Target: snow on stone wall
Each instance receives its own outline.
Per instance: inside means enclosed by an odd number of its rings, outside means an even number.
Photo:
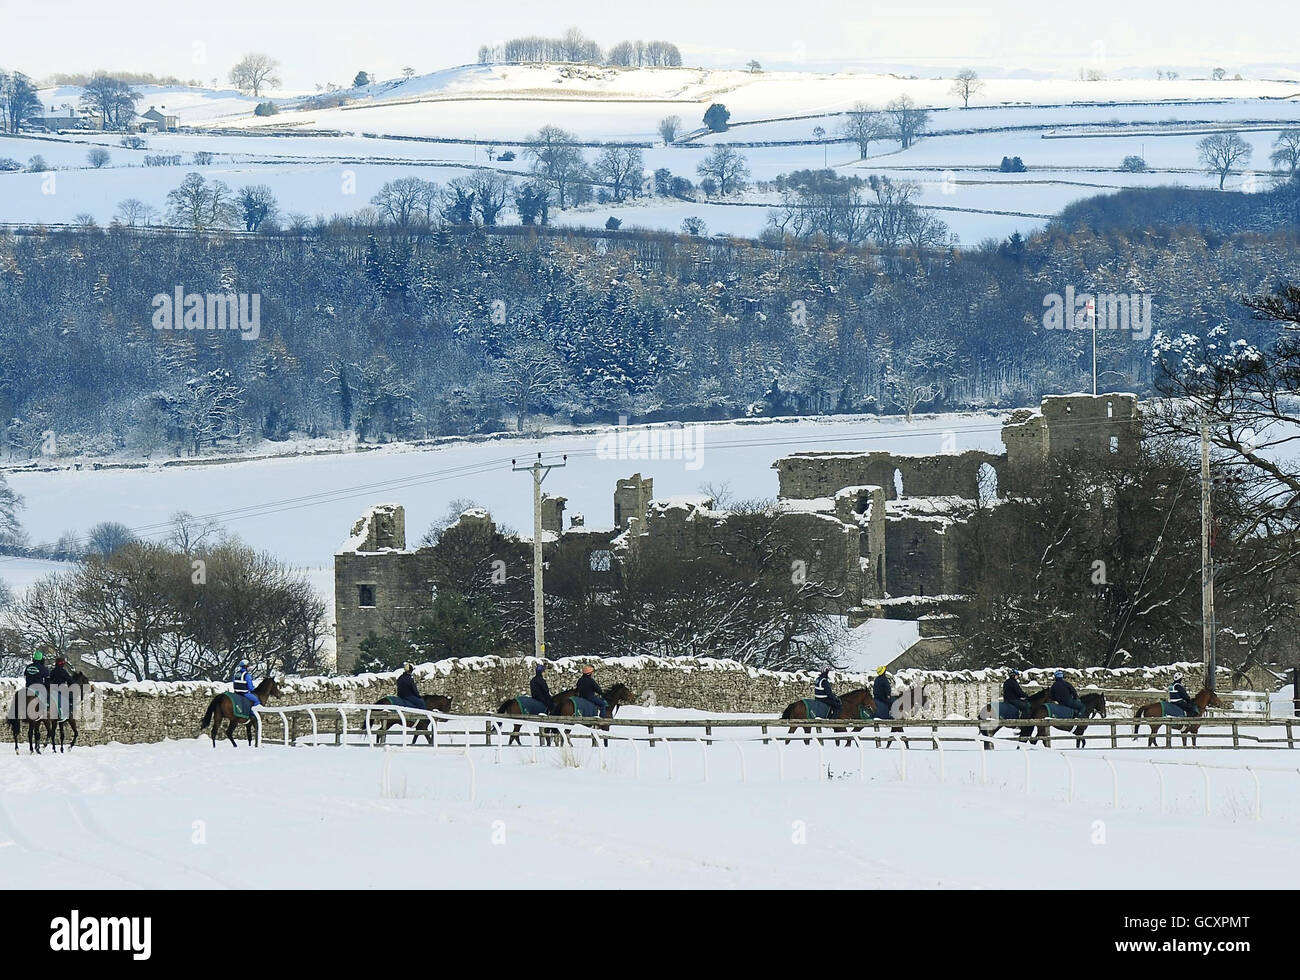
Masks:
[[[639,704],[691,708],[722,713],[779,714],[791,702],[811,695],[815,671],[774,672],[727,660],[643,657],[605,658],[569,658],[548,662],[547,678],[553,693],[574,686],[584,664],[594,664],[598,682],[605,686],[620,682],[630,686]],[[203,713],[214,696],[230,689],[228,684],[208,682],[98,684],[85,703],[88,716],[78,744],[133,743],[197,737]],[[536,659],[491,657],[457,658],[416,667],[416,680],[421,693],[448,695],[455,713],[494,712],[504,700],[526,692]],[[920,687],[927,702],[920,718],[972,717],[999,693],[1005,671],[994,669],[950,672],[904,669],[895,676],[894,691]],[[278,682],[283,692],[272,704],[369,704],[395,692],[395,673],[332,677],[289,677]],[[1079,688],[1161,691],[1178,669],[1187,675],[1195,689],[1201,665],[1190,663],[1149,668],[1069,670],[1066,676]],[[874,678],[868,673],[831,671],[838,693],[869,685]],[[1051,683],[1051,670],[1026,670],[1022,676],[1028,689]],[[7,705],[20,682],[9,678],[0,682]],[[1228,670],[1221,670],[1220,691],[1231,690]],[[269,738],[278,734],[278,723],[272,723]]]

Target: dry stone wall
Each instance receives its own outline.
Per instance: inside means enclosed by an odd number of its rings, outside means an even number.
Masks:
[[[771,672],[725,660],[638,657],[603,660],[572,658],[551,662],[547,674],[553,692],[573,685],[586,662],[596,664],[598,681],[605,686],[621,682],[631,687],[639,703],[699,709],[719,713],[750,713],[778,716],[787,704],[811,694],[814,672]],[[136,743],[197,737],[201,718],[213,697],[230,686],[207,682],[99,684],[88,698],[79,744]],[[455,713],[493,712],[504,700],[527,691],[536,659],[487,657],[455,659],[417,666],[417,683],[423,693],[450,696]],[[901,670],[895,678],[895,687],[920,687],[928,700],[922,717],[970,717],[998,693],[1004,674],[998,670],[953,672]],[[394,691],[394,675],[363,674],[359,676],[287,678],[279,683],[284,692],[273,704],[369,704]],[[1068,672],[1075,686],[1108,689],[1163,689],[1179,667],[1192,679],[1198,675],[1199,665]],[[871,675],[833,670],[832,678],[839,693],[871,683]],[[1050,670],[1026,671],[1026,688],[1051,684]],[[19,681],[0,681],[7,705]],[[266,737],[278,741],[280,725],[271,721]],[[1221,671],[1220,690],[1231,690],[1229,671]],[[1123,714],[1122,701],[1115,700],[1111,714]]]

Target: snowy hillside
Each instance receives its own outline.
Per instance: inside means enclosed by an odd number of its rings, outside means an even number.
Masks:
[[[518,179],[529,170],[521,142],[543,124],[563,127],[585,143],[628,142],[641,145],[646,175],[662,167],[694,181],[699,162],[718,143],[737,143],[756,182],[797,170],[830,167],[842,174],[880,174],[921,183],[920,203],[946,222],[963,245],[1037,230],[1071,201],[1122,188],[1174,183],[1210,187],[1218,182],[1198,168],[1196,142],[1209,131],[1238,127],[1253,148],[1252,163],[1229,179],[1227,189],[1262,189],[1266,184],[1269,150],[1280,129],[1300,125],[1300,83],[1292,81],[1127,78],[1104,81],[988,77],[966,110],[951,90],[951,80],[862,72],[770,72],[668,68],[617,69],[570,65],[473,65],[343,91],[348,105],[305,109],[303,99],[277,99],[278,114],[254,116],[256,100],[234,92],[143,86],[140,107],[164,106],[187,132],[149,135],[144,150],[122,148],[118,136],[71,131],[54,136],[0,137],[0,155],[24,164],[38,152],[57,171],[58,192],[47,192],[41,173],[0,173],[0,222],[69,223],[86,214],[107,225],[123,199],[137,198],[163,218],[166,194],[192,169],[237,188],[254,183],[270,186],[284,215],[345,215],[367,206],[384,182],[411,175],[443,184],[486,165]],[[687,217],[703,218],[709,233],[756,237],[778,203],[776,195],[753,192],[737,197],[688,201],[657,197],[551,212],[556,225],[603,227],[612,216],[633,227],[677,232]],[[930,110],[930,135],[903,151],[893,139],[876,142],[865,161],[839,134],[844,112],[861,101],[879,108],[902,94]],[[723,102],[732,113],[727,133],[708,134],[700,121],[712,102]],[[664,147],[656,128],[669,114],[683,120],[677,143]],[[80,90],[64,87],[40,93],[47,106],[76,104]],[[996,169],[1003,156],[1020,156],[1028,172],[1002,175]],[[1120,160],[1134,153],[1147,159],[1146,173],[1123,173]],[[85,155],[96,145],[110,150],[110,164],[93,170]],[[176,167],[144,168],[145,155],[180,156]],[[195,153],[213,153],[211,164],[195,164]],[[513,162],[488,158],[513,149]]]

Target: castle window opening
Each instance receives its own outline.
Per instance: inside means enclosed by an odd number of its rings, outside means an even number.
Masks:
[[[374,584],[362,584],[358,586],[358,606],[364,608],[374,608],[376,605],[376,588]]]
[[[591,552],[589,556],[589,567],[592,572],[609,572],[611,569],[611,552],[608,550],[597,550]]]

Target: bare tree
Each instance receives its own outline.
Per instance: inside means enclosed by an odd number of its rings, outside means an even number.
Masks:
[[[741,189],[750,174],[745,158],[729,145],[718,145],[697,167],[697,174],[703,178],[711,177],[717,182],[719,194],[724,195]]]
[[[630,189],[635,194],[639,189],[644,178],[644,168],[642,154],[639,148],[627,146],[610,146],[603,151],[595,163],[594,172],[607,182],[616,201],[622,201]]]
[[[666,146],[675,140],[677,135],[681,128],[682,122],[680,117],[675,115],[670,115],[662,119],[658,125],[658,131]]]
[[[584,158],[573,134],[555,126],[547,125],[528,137],[525,153],[532,162],[532,171],[535,177],[555,190],[559,207],[563,209],[567,206],[574,184],[586,178],[587,170]]]
[[[963,108],[969,108],[969,99],[984,89],[984,84],[973,69],[963,69],[954,76],[954,82],[949,92],[963,99]]]
[[[229,72],[229,81],[242,91],[246,91],[255,97],[259,96],[263,88],[280,86],[282,80],[274,73],[281,63],[267,55],[259,53],[248,53]]]
[[[228,227],[238,218],[230,188],[220,180],[206,181],[202,175],[196,172],[187,174],[181,185],[167,193],[168,220],[173,224],[199,231],[215,228]]]
[[[1219,190],[1223,189],[1226,178],[1241,164],[1249,161],[1253,151],[1251,146],[1237,132],[1224,132],[1209,135],[1198,142],[1198,159],[1206,171],[1219,177]]]
[[[902,95],[890,102],[885,109],[886,114],[892,122],[893,134],[899,141],[903,149],[909,148],[928,126],[928,112],[918,107],[908,95]]]
[[[517,414],[517,430],[522,432],[527,414],[541,399],[563,391],[566,376],[564,366],[552,345],[537,337],[518,339],[506,347],[496,369],[495,382],[497,392],[506,402],[513,406]]]
[[[858,102],[846,115],[840,129],[841,135],[850,140],[857,146],[861,158],[865,159],[871,144],[889,135],[889,127],[887,121],[880,112],[863,102]]]
[[[132,227],[139,225],[148,225],[157,216],[157,209],[134,198],[128,198],[119,203],[116,214],[116,219],[122,223]]]
[[[437,196],[437,185],[415,177],[402,177],[385,183],[370,201],[390,223],[406,228],[422,216],[428,218]]]
[[[1300,128],[1283,129],[1273,144],[1273,150],[1269,159],[1275,168],[1284,168],[1289,176],[1295,175],[1300,168]]]

